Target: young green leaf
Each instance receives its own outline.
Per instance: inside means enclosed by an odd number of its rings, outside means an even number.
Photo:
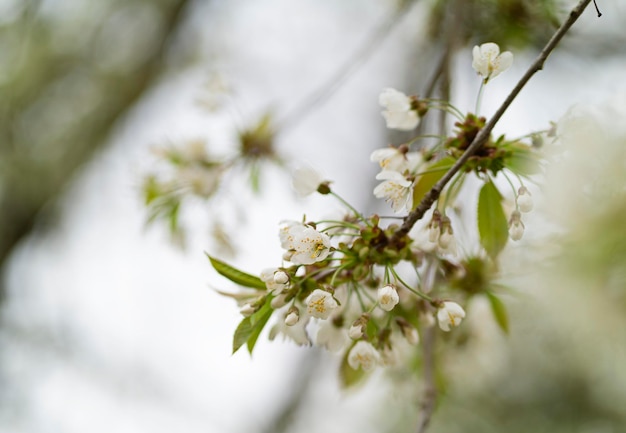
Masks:
[[[244,318],[237,327],[233,339],[233,354],[246,343],[249,352],[251,355],[259,336],[273,312],[270,303],[270,298],[269,296],[264,305],[256,312],[249,317]]]
[[[250,317],[252,326],[252,331],[247,341],[247,347],[250,354],[252,354],[255,345],[261,332],[267,323],[273,312],[274,311],[270,305],[271,297],[268,297],[266,302],[262,308]]]
[[[495,259],[507,243],[508,237],[508,225],[506,217],[502,208],[502,196],[492,181],[488,181],[480,190],[478,202],[478,227],[481,244],[492,259]]]
[[[428,172],[420,175],[415,183],[413,193],[413,208],[417,207],[424,197],[441,178],[454,163],[454,159],[450,157],[446,157],[432,164],[427,168],[422,171]]]
[[[207,254],[206,254],[215,270],[220,274],[235,283],[245,287],[248,287],[260,290],[266,290],[267,288],[264,282],[259,278],[239,270]]]
[[[250,317],[245,317],[240,323],[236,329],[233,339],[233,354],[238,351],[241,346],[247,342],[252,332],[252,327]]]
[[[504,304],[497,296],[490,292],[486,292],[487,297],[490,303],[491,309],[494,315],[495,320],[503,331],[507,334],[509,333],[509,326],[508,315]]]

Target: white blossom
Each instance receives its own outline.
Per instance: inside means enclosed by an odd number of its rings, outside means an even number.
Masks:
[[[307,313],[313,317],[324,319],[327,319],[334,310],[339,306],[337,302],[329,292],[320,289],[316,289],[306,298],[305,302],[307,306]]]
[[[437,312],[437,318],[440,328],[444,331],[450,331],[451,327],[455,327],[459,326],[462,320],[465,316],[465,312],[462,307],[458,304],[454,302],[445,301],[439,308]]]
[[[414,172],[424,162],[423,157],[421,152],[407,152],[408,148],[405,146],[400,146],[400,148],[388,147],[375,150],[370,156],[370,161],[379,163],[382,170],[396,171],[403,174],[407,169],[410,172]]]
[[[513,61],[513,54],[508,51],[500,53],[500,49],[498,45],[494,43],[485,43],[479,46],[475,46],[472,53],[473,57],[472,67],[476,70],[477,73],[483,77],[485,83],[510,67]]]
[[[387,128],[408,131],[414,129],[419,123],[419,117],[417,112],[412,107],[412,99],[403,93],[392,88],[385,88],[379,96],[379,104],[386,109],[381,112],[386,121]]]
[[[387,311],[391,311],[399,302],[399,296],[396,289],[393,285],[388,284],[378,289],[377,296],[378,301],[379,305],[383,310]]]
[[[270,329],[269,336],[270,341],[273,341],[278,335],[282,335],[286,339],[290,340],[301,346],[306,345],[310,345],[311,343],[306,331],[306,327],[309,321],[309,317],[301,318],[295,325],[289,326],[286,323],[286,318],[282,320],[278,320],[276,324]]]
[[[365,371],[371,370],[380,363],[381,359],[380,355],[376,349],[368,342],[362,340],[357,342],[348,354],[348,363],[351,368],[356,370],[360,367]]]
[[[332,320],[322,322],[317,332],[315,341],[316,345],[325,347],[328,350],[332,352],[338,352],[346,347],[349,343],[349,339],[345,329],[343,327],[339,327],[334,324]]]
[[[307,166],[296,168],[292,175],[292,185],[298,194],[305,196],[309,195],[317,191],[319,187],[324,181],[320,173],[311,167]]]
[[[391,202],[392,209],[396,212],[400,212],[404,209],[410,210],[413,203],[412,197],[413,193],[413,186],[412,182],[396,171],[384,170],[376,176],[376,180],[384,180],[374,190],[374,195],[378,198],[383,198],[387,201]]]
[[[521,186],[518,191],[518,195],[516,200],[520,211],[525,213],[529,212],[533,209],[534,205],[531,195],[527,188]]]
[[[296,264],[308,265],[325,259],[330,253],[330,238],[325,234],[320,232],[309,226],[293,221],[287,221],[282,224],[279,231],[279,235],[281,242],[281,246],[286,249],[288,254],[282,257]]]

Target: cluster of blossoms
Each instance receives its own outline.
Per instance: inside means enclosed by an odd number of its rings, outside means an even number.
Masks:
[[[517,140],[510,140],[489,137],[445,186],[433,209],[429,223],[403,230],[396,224],[380,224],[387,218],[376,215],[365,217],[330,188],[330,184],[315,170],[305,166],[294,172],[293,187],[301,195],[317,193],[335,196],[348,208],[344,219],[317,221],[283,221],[279,229],[279,240],[284,251],[281,266],[266,269],[257,277],[239,271],[211,257],[211,262],[218,272],[240,285],[253,289],[233,296],[239,301],[244,319],[234,335],[234,351],[246,343],[251,351],[264,325],[275,312],[278,317],[270,332],[271,340],[281,334],[301,345],[318,345],[335,352],[343,352],[344,366],[363,372],[380,365],[395,364],[402,352],[419,343],[421,331],[437,323],[442,331],[448,332],[460,325],[466,314],[461,305],[474,296],[486,295],[492,304],[496,318],[504,329],[506,324],[494,282],[497,257],[509,238],[519,241],[524,231],[520,213],[533,210],[532,196],[521,180],[537,172],[540,159],[536,148]],[[380,93],[379,102],[388,128],[411,132],[431,109],[442,110],[456,117],[454,134],[428,147],[421,145],[419,135],[406,143],[374,150],[369,159],[380,166],[374,195],[388,202],[394,212],[411,214],[430,189],[461,158],[487,120],[472,113],[464,115],[449,103],[410,96],[388,87]],[[457,196],[466,178],[473,175],[484,183],[479,192],[477,220],[481,250],[471,257],[459,257],[452,222],[445,212],[457,204]],[[473,49],[473,67],[482,78],[481,88],[511,65],[513,56],[509,52],[500,53],[497,45],[489,43]],[[501,174],[513,188],[512,175],[520,182],[514,193],[516,206],[507,220],[496,178]],[[422,237],[428,240],[427,245],[416,240]],[[463,246],[462,251],[477,250]]]
[[[344,351],[346,364],[353,369],[370,370],[380,364],[395,364],[402,349],[419,343],[419,327],[432,325],[435,317],[443,331],[449,331],[460,324],[465,315],[463,308],[457,303],[432,298],[421,290],[417,277],[427,263],[434,263],[435,258],[422,250],[411,247],[411,240],[407,236],[396,243],[391,242],[393,227],[386,230],[380,229],[378,216],[360,220],[358,216],[348,217],[341,221],[325,221],[325,229],[320,229],[321,223],[306,223],[295,221],[284,221],[279,227],[279,239],[284,250],[282,267],[264,269],[259,276],[260,284],[255,286],[258,290],[238,298],[242,303],[240,311],[246,318],[259,320],[262,315],[276,312],[279,319],[270,332],[270,338],[282,335],[302,345],[316,344],[334,352]],[[397,267],[402,263],[409,263],[414,270],[414,276],[402,276]],[[222,264],[215,267],[228,277],[230,272]]]

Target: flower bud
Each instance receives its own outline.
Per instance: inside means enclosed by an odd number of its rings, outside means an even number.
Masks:
[[[416,345],[419,343],[419,335],[415,327],[414,327],[405,319],[401,317],[397,317],[396,321],[403,335],[409,344]]]
[[[534,204],[530,192],[524,187],[520,187],[518,193],[517,200],[517,204],[520,211],[525,213],[530,212],[533,208]]]
[[[391,311],[399,302],[399,296],[395,287],[391,284],[387,284],[381,288],[379,288],[377,293],[379,306],[386,311]]]
[[[428,238],[431,243],[437,243],[439,239],[441,231],[440,226],[441,228],[441,213],[436,209],[433,213],[432,218],[428,226]]]
[[[369,320],[369,315],[366,313],[361,316],[354,322],[349,330],[349,335],[351,339],[356,340],[360,339],[364,335],[365,329]]]
[[[524,233],[524,226],[521,220],[521,215],[519,211],[514,211],[511,215],[509,222],[509,233],[510,237],[513,241],[517,241],[521,239]]]
[[[289,310],[285,318],[285,324],[288,326],[292,326],[296,324],[299,320],[299,311],[297,307],[293,306]]]
[[[245,317],[249,317],[254,314],[257,310],[257,308],[251,304],[249,303],[245,303],[240,309],[240,313]]]
[[[273,275],[273,279],[274,283],[279,284],[285,284],[289,282],[289,277],[287,273],[283,271],[276,271]]]
[[[271,299],[270,306],[274,309],[278,309],[286,305],[287,301],[288,295],[284,293],[283,293]]]

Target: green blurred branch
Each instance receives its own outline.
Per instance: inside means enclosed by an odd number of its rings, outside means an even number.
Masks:
[[[163,69],[168,43],[181,25],[188,0],[146,2],[139,1],[113,3],[109,15],[98,20],[99,26],[77,29],[84,41],[69,37],[63,41],[80,46],[80,50],[55,46],[54,33],[61,26],[48,17],[39,16],[36,2],[25,6],[21,19],[7,28],[0,29],[0,34],[12,38],[15,54],[14,70],[0,79],[0,301],[5,298],[4,275],[6,261],[15,247],[41,223],[50,223],[50,212],[66,186],[70,183],[78,168],[90,159],[108,140],[111,130],[153,84]],[[116,70],[101,68],[98,49],[105,30],[103,22],[111,22],[120,15],[132,12],[133,5],[153,14],[148,16],[158,21],[148,42],[149,46],[138,44],[130,45],[138,49],[127,58],[141,58],[142,62]],[[128,47],[109,46],[109,54]],[[124,31],[124,27],[118,24],[119,30]]]

